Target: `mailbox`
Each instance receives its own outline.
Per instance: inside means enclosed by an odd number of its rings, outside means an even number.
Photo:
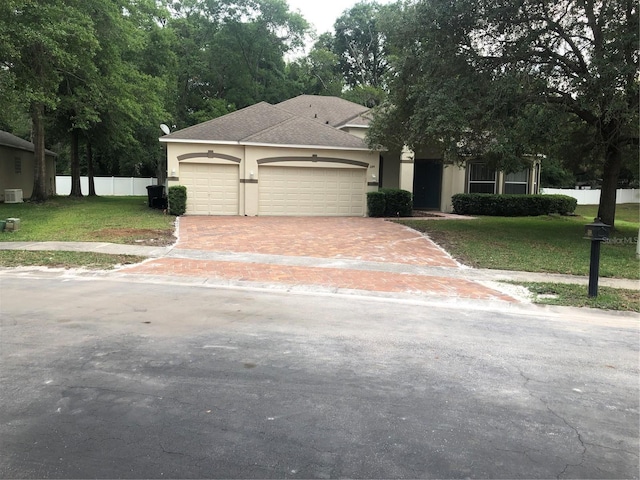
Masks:
[[[609,235],[610,225],[603,223],[599,217],[594,218],[594,222],[585,226],[585,234],[587,239],[591,240],[590,268],[589,273],[589,278],[588,295],[591,299],[597,297],[598,293],[599,264],[600,262],[600,248],[601,242],[606,241]]]
[[[610,227],[609,225],[603,223],[600,218],[594,218],[594,222],[585,226],[585,232],[586,238],[592,241],[604,241],[608,239]]]

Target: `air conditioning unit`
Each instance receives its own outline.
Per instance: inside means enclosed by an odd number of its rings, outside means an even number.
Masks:
[[[4,189],[4,203],[23,203],[23,193],[22,189]]]

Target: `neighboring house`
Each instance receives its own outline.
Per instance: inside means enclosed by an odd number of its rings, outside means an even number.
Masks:
[[[167,186],[182,185],[187,187],[187,215],[225,215],[366,216],[366,192],[383,188],[400,188],[414,192],[414,206],[418,208],[451,211],[451,195],[462,192],[531,193],[537,190],[538,169],[513,175],[490,171],[479,164],[471,164],[466,168],[443,164],[441,154],[434,150],[414,153],[408,150],[401,152],[371,151],[364,141],[369,122],[369,108],[335,97],[302,95],[275,105],[263,102],[215,119],[161,137],[160,141],[166,144],[168,172]]]
[[[24,199],[30,198],[32,194],[34,181],[34,144],[4,131],[0,131],[0,200],[5,201],[5,189],[20,189]],[[53,151],[45,150],[46,166],[46,188],[49,195],[55,195],[56,155]]]

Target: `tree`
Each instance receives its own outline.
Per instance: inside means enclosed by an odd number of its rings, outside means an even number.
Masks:
[[[565,168],[560,161],[554,158],[544,159],[541,165],[542,166],[540,174],[540,187],[561,188],[575,188],[576,180],[573,174]]]
[[[171,47],[174,37],[170,30],[162,27],[161,20],[169,13],[158,8],[151,2],[142,2],[131,0],[111,0],[112,7],[98,5],[94,17],[100,43],[100,53],[95,60],[100,76],[101,101],[98,110],[100,119],[86,132],[88,171],[93,165],[92,160],[94,156],[110,166],[112,174],[118,173],[128,175],[157,175],[161,183],[165,171],[162,150],[157,140],[160,134],[159,125],[167,121],[170,115],[168,111],[175,98],[175,90],[171,87],[176,77],[176,59]]]
[[[632,0],[461,0],[447,2],[425,1],[406,7],[402,14],[391,21],[396,32],[390,40],[394,56],[390,101],[382,106],[371,130],[370,143],[440,144],[449,159],[484,158],[499,167],[514,170],[527,154],[554,154],[575,151],[587,137],[590,153],[602,173],[602,188],[599,215],[605,223],[614,225],[616,186],[625,155],[632,153],[637,158],[638,128],[638,5]]]
[[[177,95],[175,123],[181,128],[261,101],[278,102],[290,96],[295,89],[295,83],[287,75],[284,55],[301,46],[309,25],[299,14],[290,12],[285,0],[223,0],[219,1],[189,0],[175,9],[174,16],[168,20],[167,25],[175,34],[174,50],[178,53]]]
[[[309,53],[305,56],[292,62],[288,66],[288,76],[298,85],[296,94],[340,96],[343,90],[345,85],[339,64],[339,57],[332,51],[333,37],[328,33],[324,33],[318,39]]]
[[[362,1],[343,13],[334,23],[335,37],[333,41],[333,52],[339,56],[339,64],[346,82],[350,87],[365,86],[380,88],[384,88],[384,76],[388,68],[388,58],[386,50],[386,34],[381,28],[381,17],[389,12],[391,7],[381,5],[375,2]]]
[[[92,32],[90,19],[80,10],[78,1],[70,0],[51,0],[44,2],[25,0],[11,0],[3,3],[0,19],[0,47],[3,75],[11,79],[13,87],[12,98],[13,103],[27,106],[31,116],[33,141],[35,148],[34,184],[31,199],[35,201],[45,201],[48,196],[46,180],[45,145],[45,117],[48,109],[55,109],[59,101],[59,87],[64,74],[70,72],[77,72],[87,57],[91,57],[96,47],[96,42]]]
[[[349,101],[360,104],[369,108],[372,108],[383,103],[387,96],[387,93],[383,89],[370,86],[358,86],[347,90],[342,93],[341,97]]]

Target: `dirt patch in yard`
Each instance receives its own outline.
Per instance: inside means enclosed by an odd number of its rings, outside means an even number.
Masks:
[[[103,229],[96,232],[96,240],[101,240],[116,243],[120,243],[136,245],[151,246],[165,246],[173,244],[176,239],[172,230],[150,229],[114,228]]]

